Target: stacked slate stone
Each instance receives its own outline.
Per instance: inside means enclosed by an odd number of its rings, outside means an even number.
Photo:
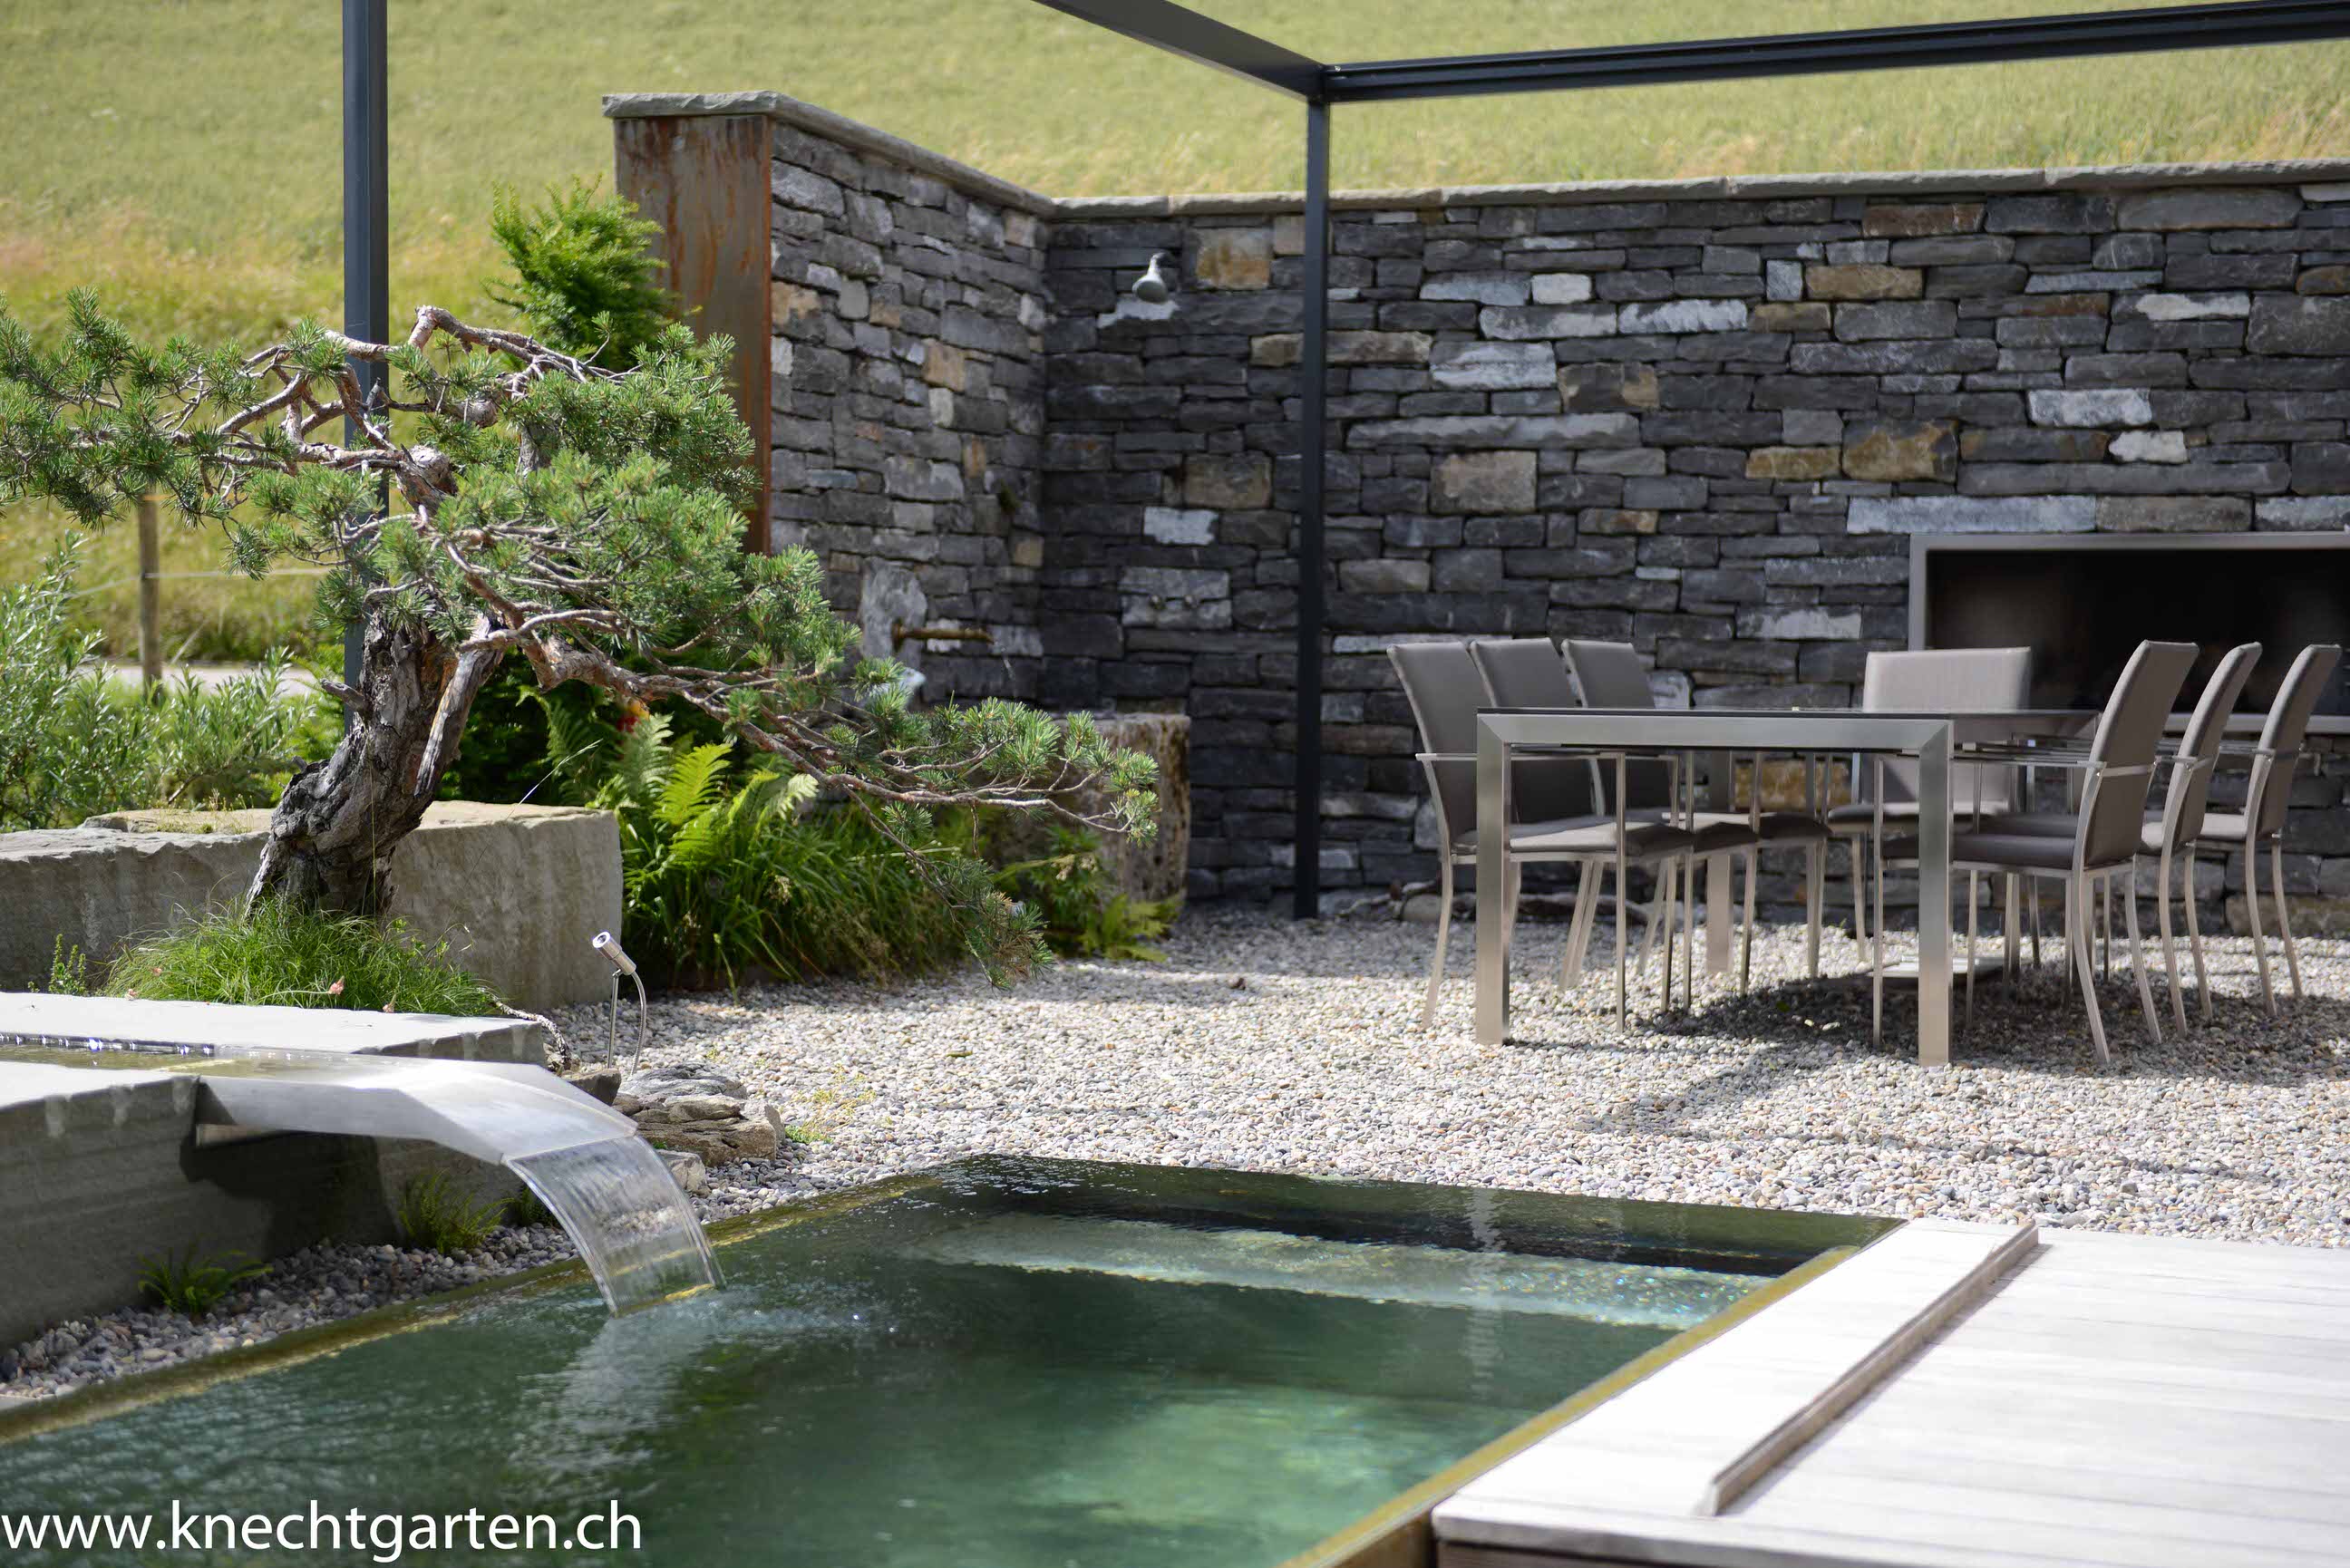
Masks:
[[[2040,176],[1987,177],[2033,190],[1946,192],[1891,181],[1762,198],[1605,200],[1575,188],[1365,198],[1337,213],[1333,236],[1325,885],[1380,884],[1430,874],[1433,844],[1409,714],[1383,654],[1397,638],[1550,635],[1629,639],[1654,660],[1660,701],[1703,705],[1842,705],[1854,700],[1866,652],[1907,640],[1908,536],[1919,532],[2203,532],[2350,527],[2350,184],[2263,183],[2052,191]],[[1290,517],[1298,341],[1298,220],[1275,202],[1064,202],[1051,238],[1045,646],[1064,701],[1183,705],[1193,717],[1193,894],[1266,894],[1288,882],[1295,558]],[[1180,254],[1182,292],[1155,310],[1121,296],[1116,257],[1141,248]],[[2350,893],[2350,862],[2307,856],[2293,870],[2306,890]],[[2313,811],[2298,842],[2350,853],[2350,818]],[[2339,785],[2314,780],[2313,804],[2339,805]]]
[[[941,688],[966,695],[1031,695],[1040,665],[1038,579],[1045,554],[1035,494],[1044,421],[1044,200],[1003,190],[992,201],[869,148],[850,147],[778,119],[772,127],[773,386],[769,514],[776,545],[806,544],[825,559],[834,601],[861,622],[868,655],[900,658]],[[985,631],[988,643],[899,639],[898,630],[926,627]]]

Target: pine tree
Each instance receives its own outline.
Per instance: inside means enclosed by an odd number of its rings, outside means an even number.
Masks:
[[[332,754],[296,774],[274,812],[270,839],[251,891],[327,909],[373,914],[384,907],[391,852],[417,825],[457,750],[473,701],[503,659],[525,659],[542,689],[581,680],[638,704],[691,708],[864,810],[903,846],[929,845],[927,813],[948,805],[997,805],[1075,815],[1066,803],[1082,784],[1107,804],[1087,826],[1147,833],[1153,798],[1150,761],[1107,746],[1093,724],[995,701],[914,711],[891,663],[859,658],[858,630],[831,609],[812,553],[745,554],[740,512],[757,496],[752,444],[722,379],[731,345],[672,326],[629,347],[625,368],[606,368],[578,350],[618,336],[603,311],[560,323],[567,347],[421,306],[403,340],[366,343],[310,324],[258,350],[139,344],[81,293],[57,342],[39,344],[0,302],[0,505],[39,495],[97,525],[148,493],[165,494],[187,520],[220,530],[234,566],[256,577],[282,562],[321,566],[320,622],[361,628],[358,684],[329,683],[349,722]],[[1029,920],[993,888],[984,866],[927,849],[921,863],[970,922],[972,950],[985,961],[1018,963],[1034,946]],[[389,401],[363,407],[353,363],[387,368]]]

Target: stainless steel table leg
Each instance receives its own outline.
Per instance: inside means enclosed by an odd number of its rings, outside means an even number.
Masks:
[[[1935,742],[1921,748],[1918,761],[1919,865],[1918,950],[1919,954],[1918,1060],[1921,1065],[1946,1066],[1950,1061],[1951,979],[1950,895],[1950,742],[1947,728]]]
[[[1725,853],[1706,857],[1707,884],[1705,963],[1709,976],[1726,973],[1731,962],[1732,923],[1731,856]]]
[[[1507,749],[1489,725],[1480,722],[1476,769],[1478,809],[1474,1001],[1475,1035],[1480,1044],[1497,1044],[1505,1042],[1508,1026],[1508,938],[1504,912],[1507,855],[1508,791]]]

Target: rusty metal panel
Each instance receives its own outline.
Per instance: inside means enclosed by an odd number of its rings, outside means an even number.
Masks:
[[[731,378],[738,410],[753,433],[759,475],[758,500],[747,519],[745,547],[765,554],[770,545],[764,482],[770,437],[770,189],[771,134],[764,116],[749,115],[616,119],[616,188],[661,229],[653,244],[687,320],[699,335],[727,334],[734,342]]]

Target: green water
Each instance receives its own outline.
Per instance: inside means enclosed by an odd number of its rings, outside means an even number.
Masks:
[[[0,1512],[286,1511],[309,1506],[440,1515],[471,1509],[574,1518],[617,1505],[641,1523],[643,1552],[511,1553],[495,1562],[877,1568],[1270,1568],[1823,1248],[1867,1239],[1867,1222],[1209,1172],[995,1160],[949,1168],[916,1190],[821,1215],[723,1248],[724,1291],[622,1319],[610,1318],[591,1287],[489,1303],[446,1326],[397,1335],[0,1449]]]

